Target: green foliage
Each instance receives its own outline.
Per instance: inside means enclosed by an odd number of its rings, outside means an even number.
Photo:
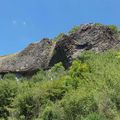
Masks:
[[[7,80],[4,80],[6,81],[1,80],[0,83],[0,117],[6,119],[7,119],[7,118],[10,114],[10,110],[12,109],[12,105],[11,104],[13,101],[17,93],[17,83],[10,80],[11,81]]]
[[[43,114],[42,116],[43,120],[64,120],[63,112],[62,109],[61,110],[58,106],[54,105],[50,105],[52,106],[48,106],[44,109]]]
[[[42,82],[38,83],[29,82],[25,81],[26,82],[19,83],[19,91],[17,95],[12,104],[13,104],[14,110],[13,109],[12,113],[15,118],[18,118],[24,120],[32,120],[38,117],[41,112],[42,106],[44,103],[45,105],[47,101],[46,92],[42,86]]]
[[[16,76],[14,74],[8,73],[9,74],[5,74],[3,78],[4,79],[12,80],[16,80]]]
[[[83,63],[82,64],[79,60],[75,60],[74,62],[73,60],[72,66],[70,68],[69,72],[69,76],[67,76],[66,80],[66,84],[69,85],[71,85],[74,89],[78,89],[76,88],[78,87],[80,82],[82,82],[79,80],[83,79],[83,73],[89,71],[89,68],[87,64]]]
[[[84,91],[84,89],[82,88],[76,91],[71,91],[70,94],[66,95],[62,101],[61,100],[61,104],[64,110],[65,114],[65,120],[77,120],[78,118],[81,119],[85,116],[91,112],[95,112],[97,110],[97,106],[93,97],[91,93],[87,91],[88,92]]]
[[[55,80],[57,81],[53,80],[55,81],[49,81],[45,84],[43,84],[42,88],[43,86],[45,93],[46,91],[46,96],[48,101],[56,102],[57,100],[61,100],[67,91],[67,89],[65,85],[64,86],[64,81]]]
[[[65,68],[63,66],[61,62],[56,64],[49,70],[48,70],[46,74],[47,74],[47,80],[57,80],[61,78],[62,76],[66,74],[65,72]]]
[[[119,36],[120,31],[116,25],[109,25],[108,27],[113,31],[114,35]]]
[[[99,23],[95,23],[95,26],[103,26],[103,24]]]
[[[84,119],[82,120],[107,120],[107,119],[100,115],[96,113],[92,113],[89,115]]]
[[[54,42],[55,42],[61,39],[65,34],[66,33],[61,33],[53,39],[51,40]]]
[[[87,64],[86,63],[82,63],[78,60],[74,60],[76,61],[73,61],[72,66],[70,68],[69,72],[71,77],[76,79],[77,78],[82,78],[82,76],[83,78],[82,73],[89,71],[89,68]]]
[[[119,52],[113,51],[109,51],[101,53],[96,53],[88,51],[81,54],[80,55],[77,60],[73,61],[71,67],[67,70],[65,70],[61,62],[57,64],[50,69],[45,71],[41,70],[34,75],[30,80],[26,80],[26,78],[22,78],[22,81],[16,81],[14,78],[16,77],[12,74],[5,75],[3,80],[0,81],[0,119],[13,120],[120,120],[120,72],[119,74],[120,69],[120,65]]]
[[[21,118],[26,120],[30,120],[37,117],[38,115],[39,117],[40,108],[40,104],[39,97],[36,97],[36,95],[32,93],[31,89],[29,92],[25,93],[21,94],[23,95],[20,94],[16,99],[16,106],[15,107],[17,108],[15,112],[16,112],[16,116],[17,118]]]
[[[116,25],[109,25],[108,27],[116,33],[117,33],[118,29]]]
[[[40,70],[32,77],[32,81],[35,82],[39,82],[45,80],[46,76],[46,72],[42,70]]]
[[[80,29],[81,25],[77,26],[75,26],[67,33],[71,34],[76,32]]]
[[[37,82],[33,84],[33,82],[31,82],[25,83],[27,82],[22,83],[21,87],[19,93],[14,100],[13,105],[15,108],[16,109],[12,112],[15,113],[15,117],[20,119],[31,120],[41,116],[44,109],[47,103],[51,102],[50,101],[55,103],[57,101],[62,99],[67,90],[63,84],[65,82],[61,82],[57,80],[58,81],[49,81]]]

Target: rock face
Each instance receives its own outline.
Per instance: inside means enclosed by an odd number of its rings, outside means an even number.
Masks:
[[[100,26],[93,24],[85,24],[87,25],[82,25],[78,31],[69,35],[65,35],[55,43],[54,43],[48,39],[44,39],[37,43],[33,43],[29,45],[29,46],[19,53],[11,55],[0,57],[0,73],[6,73],[10,72],[15,73],[33,73],[39,69],[48,69],[58,62],[62,62],[66,69],[67,68],[70,66],[70,65],[74,56],[83,51],[88,50],[92,50],[98,52],[102,52],[109,49],[113,48],[119,45],[120,45],[120,42],[118,38],[114,36],[114,34],[112,30],[109,27],[100,25]]]
[[[52,58],[50,62],[50,66],[53,66],[54,64],[59,62],[62,61],[64,66],[67,68],[68,68],[72,61],[75,56],[76,58],[79,53],[86,50],[92,50],[98,52],[102,52],[112,48],[116,48],[119,44],[120,46],[120,40],[116,37],[115,36],[113,32],[108,26],[100,25],[99,26],[94,24],[85,24],[87,25],[82,25],[79,30],[74,33],[67,36],[68,35],[63,36],[62,39],[61,39],[57,42],[54,51],[55,49],[55,53]]]
[[[43,69],[47,69],[52,55],[51,54],[53,49],[53,45],[52,42],[47,39],[45,39],[41,40],[41,41],[37,43],[33,43],[29,45],[29,46],[19,53],[11,56],[12,55],[8,56],[1,57],[0,62],[0,73],[14,72],[27,73],[25,72],[29,73],[33,72],[39,69],[39,68]]]

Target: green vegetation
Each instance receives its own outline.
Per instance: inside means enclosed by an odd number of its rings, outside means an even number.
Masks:
[[[64,35],[68,35],[76,33],[81,27],[82,25],[83,24],[75,26],[66,33],[61,33],[52,39],[53,42],[56,42],[61,39]],[[107,25],[107,27],[111,29],[115,37],[120,37],[120,29],[115,25]],[[98,26],[103,26],[103,24],[99,23],[93,23],[94,25],[100,27]]]
[[[115,25],[109,25],[108,27],[113,31],[114,35],[119,36],[120,35],[120,31],[118,27]]]
[[[103,24],[99,23],[95,23],[95,26],[103,26]]]
[[[60,33],[60,34],[51,40],[54,42],[55,42],[61,39],[65,34],[66,33]]]
[[[79,26],[75,26],[67,33],[71,34],[76,32],[80,29],[81,25],[77,25]]]
[[[22,78],[22,80],[16,81],[15,79],[15,75],[11,74],[8,74],[4,76],[3,80],[0,81],[0,116],[1,120],[3,119],[8,120],[120,120],[120,72],[119,74],[120,68],[120,62],[119,53],[114,51],[108,51],[103,53],[85,52],[76,59],[72,64],[69,70],[65,70],[61,63],[57,64],[49,70],[45,71],[41,70],[34,75],[30,80],[25,79],[27,78]]]
[[[55,42],[59,40],[65,35],[71,34],[76,32],[80,29],[81,25],[77,26],[74,26],[69,32],[65,34],[66,33],[60,33],[60,34],[51,40],[54,42]]]

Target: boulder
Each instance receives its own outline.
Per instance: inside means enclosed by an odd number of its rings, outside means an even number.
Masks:
[[[51,41],[48,39],[44,39],[40,41],[35,43],[31,43],[29,46],[19,53],[12,55],[4,56],[0,58],[0,73],[6,73],[10,72],[14,73],[18,72],[23,73],[29,73],[37,71],[39,69],[47,69],[48,67],[48,65],[52,55],[51,54],[53,49],[53,45]]]

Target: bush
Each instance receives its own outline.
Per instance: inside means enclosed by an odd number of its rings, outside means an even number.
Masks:
[[[35,118],[39,117],[40,113],[41,113],[42,105],[43,105],[45,101],[44,102],[45,95],[43,91],[42,92],[38,90],[36,91],[31,88],[32,89],[28,89],[29,91],[24,92],[26,93],[19,94],[16,98],[14,102],[15,111],[12,111],[15,113],[15,117],[20,119],[31,120],[35,119]],[[39,94],[37,93],[38,91],[39,93]]]
[[[55,105],[50,105],[52,106],[48,106],[44,109],[43,114],[42,116],[43,120],[64,120],[64,114],[62,110],[62,109]]]
[[[56,42],[62,38],[65,34],[64,33],[60,33],[58,36],[51,40],[54,42]]]
[[[119,30],[117,26],[115,25],[109,25],[108,27],[113,31],[114,35],[118,36],[120,31]]]
[[[57,81],[53,80],[55,81],[50,82],[52,81],[46,83],[44,86],[44,90],[46,91],[47,99],[53,102],[55,102],[62,99],[67,91],[67,89],[65,85],[64,86],[64,81],[61,80],[60,82],[59,80]]]
[[[5,79],[10,80],[16,80],[16,78],[15,74],[7,73],[9,74],[6,74],[4,75],[3,80],[7,80]]]
[[[78,60],[74,60],[76,61],[73,61],[72,66],[70,68],[69,73],[72,78],[83,78],[83,77],[82,73],[90,71],[89,70],[89,68],[87,64],[85,63],[80,63],[82,62]]]
[[[95,23],[95,26],[103,26],[103,24],[99,23]]]
[[[35,82],[39,82],[47,79],[46,76],[46,72],[42,70],[40,70],[32,77],[32,81]]]
[[[17,94],[17,83],[13,81],[9,81],[7,80],[5,81],[1,80],[0,83],[0,118],[2,118],[7,119],[10,114],[10,110],[11,110],[13,106],[12,107],[12,103],[14,99]]]
[[[64,112],[65,116],[65,120],[75,120],[79,117],[80,119],[85,116],[92,112],[95,112],[97,110],[97,106],[93,97],[90,92],[86,91],[83,91],[83,89],[79,89],[79,91],[78,89],[76,93],[76,91],[71,91],[70,94],[69,94],[66,96],[64,98],[61,102],[61,106],[62,106],[65,113]]]
[[[81,82],[81,78],[82,80],[84,76],[83,75],[84,72],[88,72],[89,70],[89,68],[87,64],[83,63],[82,64],[79,60],[75,60],[74,62],[73,60],[72,66],[70,68],[68,73],[69,73],[68,77],[66,79],[66,85],[71,85],[74,89],[78,89],[76,88],[78,87],[80,82]]]
[[[56,64],[55,64],[51,69],[46,72],[47,76],[46,74],[47,77],[47,80],[59,80],[62,76],[66,74],[65,69],[62,64],[61,62]]]
[[[107,120],[107,119],[100,115],[96,113],[92,113],[90,114],[84,119],[82,120]]]
[[[50,101],[55,103],[57,100],[61,100],[65,94],[67,90],[64,86],[62,81],[42,81],[42,82],[38,83],[40,82],[35,83],[31,82],[26,82],[27,84],[25,86],[25,82],[21,84],[23,84],[20,89],[19,93],[14,100],[13,105],[15,109],[13,112],[14,113],[16,118],[28,120],[32,120],[41,116],[44,109],[47,103],[51,102]]]
[[[77,26],[75,26],[67,33],[71,34],[76,32],[80,29],[81,25]]]

